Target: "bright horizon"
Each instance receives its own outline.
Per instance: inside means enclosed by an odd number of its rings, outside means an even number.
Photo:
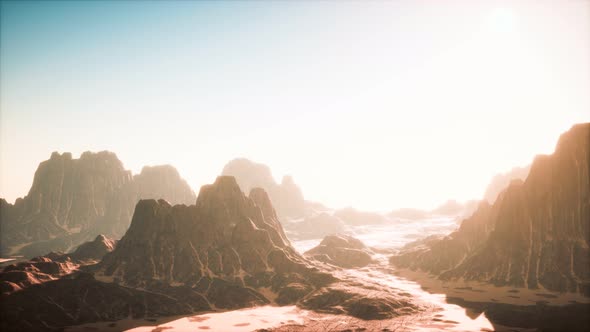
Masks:
[[[480,198],[493,175],[531,163],[536,154],[552,153],[559,136],[576,123],[590,121],[590,2],[499,2],[495,4],[420,2],[401,1],[367,2],[30,2],[0,2],[0,196],[10,201],[28,194],[36,167],[54,151],[71,152],[76,159],[84,151],[112,150],[135,175],[146,165],[172,164],[197,192],[200,186],[212,182],[229,160],[240,157],[268,165],[279,183],[283,175],[291,174],[307,198],[335,208],[351,206],[359,209],[385,211],[405,207],[430,209],[450,199],[461,201]]]

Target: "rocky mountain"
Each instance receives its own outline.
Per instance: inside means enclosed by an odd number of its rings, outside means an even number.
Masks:
[[[109,238],[101,234],[92,241],[86,242],[81,245],[73,252],[69,256],[76,260],[92,260],[99,261],[108,253],[112,252],[115,248],[118,241]]]
[[[35,174],[32,186],[26,197],[17,199],[14,205],[0,199],[1,255],[20,254],[30,257],[36,256],[52,251],[68,251],[82,243],[94,239],[99,233],[118,238],[124,234],[129,224],[137,200],[143,197],[154,197],[163,198],[175,203],[192,203],[196,198],[189,186],[171,166],[145,167],[141,174],[134,176],[126,169],[114,153],[105,151],[97,153],[85,152],[77,159],[73,159],[70,153],[61,154],[54,152],[49,159],[40,164]]]
[[[291,176],[285,176],[280,184],[276,183],[269,167],[263,164],[256,163],[244,158],[239,158],[233,160],[226,164],[222,171],[222,175],[232,176],[235,177],[241,189],[245,192],[249,192],[252,188],[259,187],[264,189],[269,195],[273,205],[275,207],[279,217],[296,218],[302,217],[306,214],[306,210],[313,205],[307,206],[300,188],[295,184]]]
[[[266,192],[259,188],[253,188],[248,196],[244,195],[233,177],[220,176],[214,184],[202,187],[195,205],[189,206],[180,205],[172,206],[164,200],[141,200],[137,205],[131,225],[115,250],[104,258],[97,273],[100,279],[111,279],[130,287],[151,288],[163,283],[200,289],[204,297],[216,308],[227,308],[242,307],[254,303],[265,303],[270,300],[254,289],[266,288],[266,292],[275,293],[270,298],[282,303],[294,302],[298,299],[288,285],[294,283],[308,291],[315,287],[312,281],[315,270],[298,254],[294,251],[285,235]],[[296,276],[308,274],[309,279],[301,279]]]
[[[530,171],[531,165],[523,167],[516,167],[509,171],[505,173],[500,173],[495,175],[487,187],[483,198],[491,204],[493,204],[500,193],[506,189],[513,180],[525,180],[528,175]]]
[[[139,199],[158,199],[162,198],[168,201],[172,204],[182,204],[189,205],[194,204],[196,197],[193,191],[186,181],[182,179],[178,171],[172,165],[161,165],[157,166],[147,166],[143,167],[140,173],[133,176],[133,190]]]
[[[498,285],[534,288],[542,287],[549,290],[579,292],[590,296],[590,123],[577,124],[560,137],[555,152],[551,155],[536,156],[526,180],[513,180],[492,205],[483,202],[473,216],[463,221],[459,230],[440,240],[433,240],[422,246],[416,246],[390,259],[395,265],[429,271],[444,279],[460,278],[485,281]]]
[[[346,314],[365,319],[380,319],[416,313],[421,307],[410,300],[386,289],[374,291],[378,285],[367,285],[355,279],[341,280],[330,272],[337,267],[323,268],[297,253],[291,246],[283,231],[269,197],[263,189],[253,188],[248,196],[243,193],[233,177],[221,176],[211,185],[202,186],[195,205],[171,205],[165,200],[141,200],[137,203],[130,227],[113,251],[106,254],[99,264],[82,266],[84,261],[72,260],[72,256],[54,255],[15,265],[11,269],[22,275],[36,277],[41,272],[45,275],[43,279],[28,283],[5,283],[2,288],[7,290],[0,299],[0,329],[10,331],[58,330],[65,326],[99,321],[160,316],[183,315],[199,312],[240,308],[272,303],[277,305],[296,304],[308,309],[338,314]],[[99,236],[93,243],[80,246],[79,252],[91,247],[107,248],[110,242]],[[0,274],[0,281],[10,281],[6,275]]]

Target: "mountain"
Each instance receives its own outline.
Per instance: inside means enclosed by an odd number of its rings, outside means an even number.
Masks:
[[[487,187],[483,198],[491,204],[493,204],[500,193],[505,190],[512,181],[519,179],[524,181],[528,175],[530,171],[531,165],[523,167],[516,167],[508,172],[495,175]]]
[[[258,187],[263,188],[269,195],[273,205],[275,207],[279,217],[296,218],[303,217],[306,213],[307,206],[300,188],[296,185],[291,176],[285,176],[280,184],[276,183],[269,167],[263,164],[256,163],[244,158],[239,158],[231,161],[226,164],[222,171],[222,175],[233,176],[236,180],[243,191],[248,192],[253,188]]]
[[[87,260],[94,260],[99,261],[108,253],[112,252],[116,246],[118,241],[109,238],[101,234],[92,241],[86,242],[81,245],[73,252],[69,256],[76,260],[86,261]]]
[[[129,229],[112,252],[106,254],[99,264],[81,266],[84,262],[73,261],[70,256],[54,255],[11,267],[8,274],[0,274],[0,280],[4,291],[0,298],[0,329],[8,331],[33,331],[56,330],[68,326],[100,321],[161,316],[184,315],[200,312],[232,309],[267,304],[285,305],[296,304],[307,309],[336,314],[345,314],[364,319],[382,319],[412,314],[422,310],[420,305],[386,287],[367,283],[352,277],[347,280],[339,279],[332,273],[336,267],[323,268],[297,253],[286,238],[267,193],[262,188],[252,188],[248,197],[243,193],[233,177],[221,176],[213,184],[202,187],[194,205],[171,205],[164,200],[141,200],[137,203]],[[29,276],[26,272],[36,271],[46,267],[42,280],[22,279],[20,285],[9,280],[15,274]],[[79,247],[108,247],[108,241],[99,236],[93,243]]]
[[[178,171],[172,165],[160,165],[158,166],[147,166],[143,167],[140,173],[133,176],[133,190],[139,199],[158,199],[162,198],[173,204],[182,204],[189,205],[194,204],[196,197],[193,191],[186,181],[182,179]]]
[[[99,233],[118,238],[124,234],[130,222],[134,207],[138,199],[155,197],[163,198],[175,203],[192,203],[196,198],[189,186],[172,166],[145,167],[139,175],[132,176],[113,152],[104,151],[99,153],[85,152],[77,159],[73,159],[71,153],[53,153],[49,159],[41,163],[35,173],[33,183],[26,197],[17,199],[14,205],[0,199],[1,255],[20,254],[30,257],[36,256],[52,251],[68,251],[86,241],[93,240]]]
[[[265,292],[276,293],[270,297],[281,303],[289,303],[298,300],[288,285],[294,282],[310,292],[315,286],[313,282],[315,270],[292,248],[279,223],[275,212],[265,191],[259,188],[253,188],[248,196],[244,195],[233,177],[219,176],[214,184],[202,187],[195,205],[190,206],[180,205],[172,206],[163,200],[142,200],[137,204],[131,226],[114,251],[104,258],[97,273],[100,279],[112,279],[125,286],[138,288],[155,288],[161,284],[190,287],[203,290],[202,295],[216,308],[233,308],[256,304],[268,303],[268,299],[255,289],[265,288]]]
[[[568,132],[562,134],[552,155],[540,155],[536,157],[525,180],[513,180],[491,205],[486,202],[481,203],[477,211],[463,222],[457,231],[442,239],[430,241],[424,245],[414,247],[391,258],[391,262],[398,266],[424,270],[436,274],[443,279],[479,280],[501,285],[532,288],[542,287],[548,290],[578,292],[590,296],[590,122],[573,126]]]

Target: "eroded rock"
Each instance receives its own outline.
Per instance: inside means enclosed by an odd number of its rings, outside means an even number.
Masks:
[[[359,240],[347,235],[332,235],[325,237],[319,245],[304,253],[305,256],[322,262],[345,268],[352,268],[363,267],[373,262],[371,256],[372,252]]]

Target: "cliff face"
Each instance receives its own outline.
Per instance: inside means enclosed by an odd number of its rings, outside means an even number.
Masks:
[[[96,153],[84,152],[79,159],[72,159],[71,153],[53,153],[50,159],[41,163],[36,171],[32,186],[27,196],[20,198],[12,205],[3,200],[0,203],[1,249],[3,254],[22,254],[29,257],[44,254],[50,251],[66,251],[101,234],[116,237],[122,236],[129,225],[135,204],[139,198],[156,196],[180,203],[194,201],[194,195],[188,186],[171,167],[156,168],[147,168],[139,175],[132,177],[131,172],[124,169],[123,165],[114,153],[105,151]]]
[[[280,184],[276,183],[268,166],[261,164],[255,163],[247,159],[240,158],[231,161],[223,168],[222,175],[233,176],[243,191],[247,193],[251,189],[257,187],[264,189],[268,194],[277,212],[280,217],[298,218],[304,216],[306,212],[306,203],[300,189],[294,182],[291,176],[285,176]]]
[[[505,190],[513,180],[520,180],[524,181],[527,177],[530,171],[530,165],[523,167],[516,167],[508,172],[495,175],[486,189],[484,196],[484,200],[488,201],[491,205],[494,203],[499,194]]]
[[[514,180],[491,207],[481,206],[474,216],[465,220],[458,231],[445,238],[418,249],[413,249],[390,260],[397,265],[418,268],[438,274],[443,278],[464,278],[468,280],[483,280],[499,285],[534,288],[543,287],[550,290],[580,292],[590,296],[590,123],[576,125],[561,136],[554,153],[549,156],[537,156],[525,181]]]

